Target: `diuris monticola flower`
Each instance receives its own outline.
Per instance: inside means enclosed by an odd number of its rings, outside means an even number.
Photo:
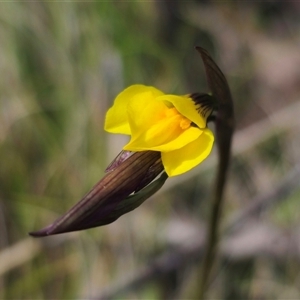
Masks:
[[[161,152],[161,157],[164,168],[169,177],[181,174],[188,171],[203,161],[210,153],[213,145],[214,137],[210,129],[207,128],[207,118],[212,112],[211,102],[207,104],[196,94],[183,96],[169,95],[165,94],[153,87],[141,85],[134,85],[129,87],[119,94],[115,100],[114,104],[109,110],[106,116],[105,130],[112,133],[118,133],[131,135],[131,141],[122,149],[132,151],[157,151]],[[205,101],[210,95],[206,95]]]
[[[214,97],[208,94],[195,93],[181,96],[165,94],[154,87],[141,85],[132,85],[120,93],[116,98],[113,105],[107,112],[105,122],[105,130],[111,133],[127,134],[131,137],[129,142],[124,147],[122,151],[106,170],[106,175],[73,207],[66,213],[44,229],[29,234],[37,237],[91,228],[108,224],[114,221],[124,214],[134,209],[161,188],[167,178],[185,173],[199,164],[210,154],[214,140],[213,133],[207,127],[207,121],[216,106]]]

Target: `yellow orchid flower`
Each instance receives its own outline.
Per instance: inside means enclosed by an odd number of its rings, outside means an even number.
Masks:
[[[194,94],[181,96],[165,94],[154,87],[142,85],[132,85],[120,93],[116,98],[113,105],[107,112],[105,122],[105,130],[111,133],[116,133],[130,135],[131,138],[128,144],[124,146],[124,150],[137,152],[144,151],[156,151],[161,152],[161,157],[164,168],[168,176],[175,176],[186,172],[193,168],[203,161],[210,153],[213,145],[214,139],[213,133],[207,127],[207,119],[213,110],[211,98],[207,102],[207,97],[212,97],[204,93],[205,97],[201,98],[201,94]]]
[[[162,187],[168,177],[178,175],[188,171],[200,163],[210,154],[214,140],[214,135],[207,127],[208,120],[216,120],[216,132],[219,141],[220,163],[223,168],[222,175],[226,170],[229,154],[232,129],[234,122],[230,91],[226,79],[221,71],[209,55],[206,50],[197,47],[204,62],[208,83],[213,95],[196,93],[180,96],[165,94],[154,87],[141,85],[133,85],[124,90],[117,96],[113,105],[107,112],[105,122],[105,131],[130,135],[131,139],[121,152],[105,170],[106,174],[81,200],[51,224],[37,231],[30,232],[30,236],[39,237],[102,226],[113,222],[123,215],[135,209]],[[222,191],[224,181],[220,181],[220,188]],[[215,116],[211,116],[212,112],[219,109]]]

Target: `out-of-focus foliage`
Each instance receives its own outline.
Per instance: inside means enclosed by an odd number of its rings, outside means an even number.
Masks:
[[[228,79],[235,102],[238,131],[258,123],[249,136],[235,140],[234,155],[225,207],[225,219],[250,204],[253,197],[275,188],[299,160],[299,123],[296,118],[287,118],[287,123],[272,117],[273,113],[294,107],[291,112],[297,113],[300,94],[299,51],[300,10],[299,3],[279,1],[211,3],[207,1],[160,1],[154,2],[101,1],[97,2],[13,2],[0,3],[0,68],[1,72],[0,93],[0,299],[61,299],[88,298],[96,295],[119,279],[124,278],[166,250],[184,242],[196,228],[206,221],[216,157],[212,157],[206,167],[199,166],[196,172],[170,181],[170,185],[138,209],[106,227],[38,240],[27,237],[27,232],[42,227],[51,222],[77,201],[100,179],[107,164],[118,153],[125,142],[119,137],[111,137],[103,132],[104,115],[116,95],[126,86],[136,83],[152,85],[166,92],[182,94],[207,91],[202,61],[193,47],[197,45],[207,49],[222,68]],[[207,297],[225,299],[266,299],[299,298],[299,253],[291,246],[286,253],[275,249],[283,249],[281,235],[269,247],[276,250],[270,254],[268,246],[260,247],[259,238],[283,231],[292,238],[283,242],[300,245],[294,229],[299,227],[299,191],[268,212],[254,217],[256,232],[246,225],[247,233],[239,232],[244,240],[237,240],[235,248],[220,258],[220,268]],[[193,268],[189,267],[158,282],[152,282],[126,297],[141,299],[169,298],[169,291],[184,291],[192,280]],[[250,231],[254,234],[247,239]]]

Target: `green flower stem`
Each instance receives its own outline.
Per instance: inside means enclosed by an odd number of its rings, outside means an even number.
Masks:
[[[199,289],[196,296],[197,299],[204,299],[205,293],[209,282],[211,271],[216,255],[218,243],[218,234],[222,210],[224,190],[226,182],[227,172],[229,167],[231,147],[232,137],[234,130],[234,115],[232,98],[228,84],[226,79],[222,72],[204,48],[196,47],[202,58],[205,68],[209,88],[211,89],[213,95],[216,99],[218,106],[215,122],[216,126],[216,141],[218,149],[218,166],[213,198],[212,199],[212,208],[208,227],[206,247],[201,273]]]

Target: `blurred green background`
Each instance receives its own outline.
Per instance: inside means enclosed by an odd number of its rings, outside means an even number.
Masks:
[[[237,133],[234,141],[232,165],[224,210],[224,229],[236,213],[253,205],[259,196],[275,192],[258,211],[243,220],[237,230],[222,239],[221,251],[207,297],[213,299],[300,299],[299,246],[299,184],[291,184],[290,178],[299,163],[300,63],[299,47],[300,39],[300,2],[281,1],[229,2],[186,1],[5,2],[0,3],[0,115],[0,299],[99,299],[104,291],[109,291],[131,276],[142,277],[143,266],[150,267],[153,259],[202,240],[210,206],[210,199],[217,157],[213,154],[205,163],[188,174],[169,180],[163,189],[134,212],[124,216],[111,225],[86,231],[39,239],[30,238],[27,233],[49,224],[74,204],[103,176],[105,167],[118,153],[126,141],[123,137],[107,135],[103,129],[104,115],[117,94],[128,85],[139,83],[155,86],[165,92],[182,94],[207,91],[204,70],[199,54],[193,49],[197,45],[207,49],[226,75],[234,98],[237,123]],[[116,295],[115,299],[185,299],[193,287],[194,273],[200,261],[196,254],[177,265],[176,257],[169,260],[173,271],[153,275],[133,289]],[[275,191],[286,180],[286,189],[283,195]]]

